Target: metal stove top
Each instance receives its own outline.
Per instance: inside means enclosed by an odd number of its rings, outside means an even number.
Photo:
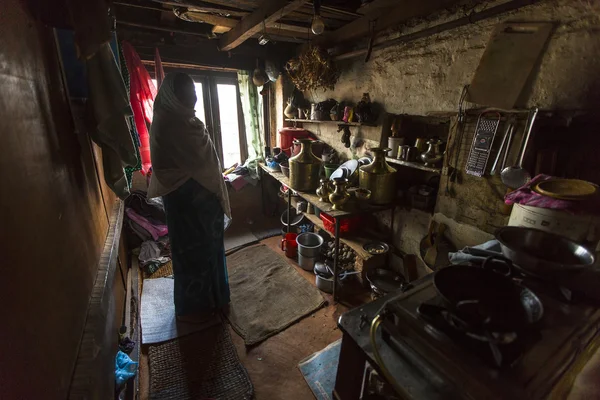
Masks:
[[[535,282],[527,286],[534,291],[543,302],[545,314],[541,321],[530,332],[522,332],[508,344],[498,346],[502,353],[502,365],[496,365],[489,344],[480,337],[472,337],[452,327],[445,316],[419,313],[419,308],[424,304],[437,304],[437,293],[430,278],[408,291],[390,299],[384,308],[385,319],[382,325],[382,338],[398,353],[413,360],[413,366],[437,383],[447,388],[451,387],[458,397],[475,399],[484,398],[489,399],[526,398],[531,399],[544,398],[557,387],[579,355],[596,337],[600,326],[600,312],[597,307],[581,302],[568,302],[553,289]]]

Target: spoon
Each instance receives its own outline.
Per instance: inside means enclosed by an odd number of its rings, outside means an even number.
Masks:
[[[538,108],[534,108],[530,111],[524,135],[524,136],[517,163],[516,165],[504,168],[501,173],[501,180],[506,186],[512,189],[518,188],[526,184],[531,178],[531,176],[528,171],[524,169],[522,165],[535,119],[539,110]]]

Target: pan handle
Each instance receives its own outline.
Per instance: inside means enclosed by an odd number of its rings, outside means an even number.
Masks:
[[[486,258],[482,264],[482,268],[487,269],[504,276],[509,277],[512,275],[513,269],[512,261],[503,256],[499,255],[493,255]],[[503,262],[501,264],[493,262],[494,260]]]

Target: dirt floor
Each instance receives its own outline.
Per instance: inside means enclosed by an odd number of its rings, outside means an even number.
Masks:
[[[293,400],[309,400],[315,398],[297,367],[299,361],[324,348],[341,337],[341,333],[337,327],[337,321],[340,315],[350,308],[341,304],[334,305],[330,294],[322,293],[327,302],[326,306],[296,323],[278,334],[255,346],[248,348],[244,345],[244,341],[230,328],[231,334],[238,353],[239,358],[248,371],[254,387],[256,400],[276,400],[280,399]],[[149,381],[147,357],[147,346],[142,346],[142,353],[140,363],[140,399],[148,399],[149,387]],[[369,293],[358,288],[354,294],[344,298],[356,306],[369,301]],[[260,242],[281,253],[280,247],[281,236],[266,239]],[[289,260],[303,277],[314,285],[314,276],[311,272],[303,271],[294,261]]]

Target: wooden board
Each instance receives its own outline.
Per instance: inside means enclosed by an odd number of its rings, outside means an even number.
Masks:
[[[553,28],[553,24],[548,22],[532,23],[519,22],[512,23],[509,22],[498,24],[492,35],[476,71],[470,86],[468,96],[468,101],[488,106],[506,109],[513,109],[517,104],[519,97],[543,51]]]

